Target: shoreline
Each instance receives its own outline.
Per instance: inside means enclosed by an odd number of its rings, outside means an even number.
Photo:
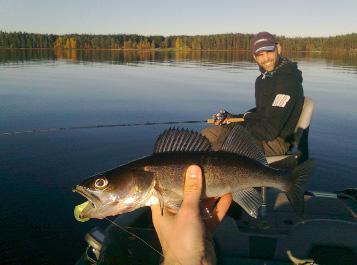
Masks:
[[[117,49],[105,48],[90,49],[76,48],[77,49],[69,48],[59,48],[61,49],[55,48],[4,48],[0,47],[0,50],[50,50],[73,51],[121,51],[150,52],[250,52],[250,50],[244,49],[182,49],[166,48],[144,49],[127,49],[121,48]],[[298,51],[286,50],[283,52],[289,53],[293,52],[294,53],[309,53],[318,54],[327,53],[331,53],[331,51]],[[357,51],[356,51],[338,50],[340,51],[335,51],[333,52],[342,53],[346,53],[357,54]]]

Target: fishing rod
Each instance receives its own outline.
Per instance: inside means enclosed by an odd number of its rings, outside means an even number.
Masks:
[[[81,126],[63,127],[54,128],[40,129],[22,130],[16,131],[12,131],[4,132],[0,133],[0,136],[9,135],[27,134],[34,133],[44,133],[64,131],[83,129],[107,128],[116,127],[128,127],[141,126],[164,125],[187,124],[200,123],[204,123],[214,124],[216,120],[212,119],[206,120],[196,120],[178,121],[156,122],[133,123],[106,124],[88,125]],[[244,121],[242,118],[227,118],[227,122],[239,122]]]

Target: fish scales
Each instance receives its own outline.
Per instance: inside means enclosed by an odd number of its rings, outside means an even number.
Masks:
[[[201,166],[205,178],[206,192],[205,197],[216,197],[233,191],[240,190],[251,187],[262,187],[262,186],[278,188],[285,191],[287,187],[286,173],[282,171],[273,169],[265,166],[253,160],[230,153],[220,152],[188,153],[178,153],[164,153],[151,156],[145,161],[144,169],[154,173],[155,178],[159,185],[166,190],[173,190],[182,196],[182,186],[186,170],[190,165],[195,164]]]

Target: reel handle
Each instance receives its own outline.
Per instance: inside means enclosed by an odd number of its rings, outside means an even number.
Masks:
[[[244,118],[228,118],[226,119],[229,123],[233,123],[244,122]],[[214,124],[214,119],[209,119],[208,118],[207,123],[212,124]]]

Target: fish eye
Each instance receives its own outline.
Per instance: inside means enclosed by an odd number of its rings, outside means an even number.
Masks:
[[[97,179],[96,179],[94,184],[95,188],[102,189],[104,189],[108,184],[108,180],[106,178],[102,177]]]

